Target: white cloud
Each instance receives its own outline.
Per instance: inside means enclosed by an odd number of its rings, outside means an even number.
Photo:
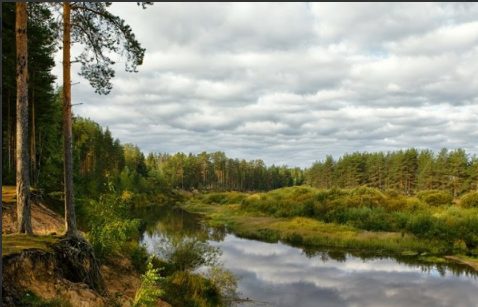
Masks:
[[[129,24],[146,50],[146,59],[136,74],[124,73],[120,59],[111,95],[97,96],[87,82],[76,75],[79,67],[73,66],[73,82],[81,82],[73,87],[73,103],[84,103],[74,107],[74,113],[89,118],[110,129],[122,143],[133,142],[146,152],[193,153],[221,151],[234,158],[263,159],[267,165],[278,164],[306,167],[330,154],[337,158],[347,152],[386,151],[408,148],[463,148],[470,154],[478,154],[476,142],[478,93],[478,5],[474,3],[156,3],[144,11],[133,3],[116,3],[110,8]],[[61,83],[61,69],[56,70]],[[74,53],[82,49],[75,45]]]

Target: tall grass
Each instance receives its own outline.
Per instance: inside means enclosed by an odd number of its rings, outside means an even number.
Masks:
[[[214,215],[223,217],[236,215],[269,217],[284,220],[275,224],[270,221],[262,221],[232,218],[231,225],[238,234],[250,238],[257,238],[268,241],[281,240],[299,244],[330,245],[334,246],[383,248],[396,251],[405,249],[422,250],[437,253],[462,253],[478,256],[478,205],[474,206],[475,192],[463,196],[463,205],[452,205],[453,199],[450,194],[434,190],[421,192],[415,196],[406,196],[391,190],[384,193],[377,189],[365,187],[360,187],[353,189],[337,189],[321,190],[308,187],[289,187],[264,193],[246,194],[235,193],[233,198],[224,193],[208,194],[197,200],[212,204],[235,204],[236,213],[225,210]],[[333,227],[333,232],[326,231],[329,224]],[[344,229],[352,232],[347,233]]]

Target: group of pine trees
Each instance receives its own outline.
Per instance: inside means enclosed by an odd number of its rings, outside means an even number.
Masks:
[[[10,167],[8,175],[12,178],[12,167],[15,161],[15,175],[17,194],[17,218],[20,232],[31,234],[30,194],[31,176],[35,185],[38,168],[36,146],[37,137],[35,132],[37,115],[34,102],[39,100],[33,85],[46,86],[47,90],[40,90],[39,94],[48,93],[54,80],[51,74],[51,69],[53,65],[52,56],[55,46],[61,36],[63,79],[62,100],[63,178],[66,230],[67,236],[78,237],[75,213],[73,175],[73,152],[72,137],[71,56],[70,51],[72,43],[80,43],[84,48],[83,52],[75,58],[75,62],[82,64],[80,75],[85,77],[98,94],[108,94],[112,88],[110,80],[114,75],[113,62],[108,53],[116,53],[126,59],[125,66],[126,71],[135,72],[138,65],[142,65],[145,50],[136,39],[131,27],[120,18],[111,14],[107,9],[112,3],[105,2],[21,3],[2,3],[2,30],[2,36],[5,28],[6,40],[10,48],[2,49],[2,72],[8,75],[5,82],[7,90],[6,104],[2,99],[2,109],[6,107],[8,114],[6,128],[2,125],[4,137],[7,141],[7,159],[6,164]],[[137,2],[145,8],[152,2]],[[11,101],[15,101],[15,112],[11,112]],[[15,113],[15,120],[11,120],[11,113]],[[39,80],[46,75],[47,79]],[[47,97],[44,101],[52,101]],[[32,42],[37,44],[32,48]]]
[[[214,191],[223,190],[250,191],[263,191],[303,184],[304,180],[304,171],[298,167],[292,168],[285,166],[266,166],[263,160],[259,159],[250,161],[228,158],[224,152],[219,151],[212,153],[203,152],[199,154],[191,154],[177,153],[173,155],[169,154],[152,153],[148,155],[146,162],[149,169],[163,178],[165,182],[172,188],[188,190]]]
[[[458,197],[468,192],[478,190],[478,159],[476,155],[471,156],[462,149],[450,150],[443,148],[437,153],[427,149],[420,150],[413,148],[405,150],[401,150],[393,152],[359,153],[346,154],[335,161],[332,156],[327,156],[324,161],[316,162],[306,171],[306,183],[314,187],[328,189],[333,187],[346,188],[352,188],[364,185],[382,190],[395,189],[405,194],[412,195],[424,190],[440,190],[450,192],[453,196]]]

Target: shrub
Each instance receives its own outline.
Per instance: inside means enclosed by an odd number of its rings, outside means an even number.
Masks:
[[[139,272],[143,273],[147,270],[148,253],[145,247],[146,246],[142,246],[136,245],[130,253],[132,264],[135,269]]]
[[[349,206],[354,207],[362,207],[362,206],[370,208],[378,207],[383,205],[385,201],[385,196],[378,190],[373,188],[363,187],[359,187],[353,190],[352,190],[351,194],[349,198],[350,203]]]
[[[159,274],[159,269],[152,266],[151,258],[149,258],[145,274],[141,276],[142,281],[140,287],[137,291],[134,298],[133,307],[148,307],[155,306],[155,302],[164,294],[163,290],[159,288],[159,284],[162,279]]]
[[[211,281],[219,291],[221,295],[220,300],[223,306],[234,306],[237,301],[239,301],[239,296],[240,294],[237,290],[237,279],[231,271],[224,269],[223,265],[217,265],[219,266],[214,266],[202,274],[207,280]]]
[[[434,226],[434,221],[432,216],[428,213],[418,213],[418,214],[410,216],[410,219],[409,219],[406,227],[408,231],[420,238],[431,238],[430,233]]]
[[[453,201],[453,195],[450,193],[445,191],[435,190],[425,190],[427,191],[422,191],[418,193],[417,193],[416,197],[420,200],[426,203],[431,206],[438,206],[451,205]]]
[[[428,209],[428,207],[426,203],[420,201],[418,198],[415,197],[405,198],[406,208],[407,210],[413,212],[423,211]]]
[[[345,198],[345,197],[350,195],[349,191],[342,189],[340,189],[335,187],[329,190],[321,190],[315,195],[315,199],[320,202],[331,201]]]
[[[202,266],[211,266],[216,264],[219,260],[221,253],[220,249],[212,246],[205,242],[201,242],[196,238],[182,238],[174,237],[172,238],[163,238],[157,250],[155,251],[158,257],[170,263],[176,271],[192,271]]]
[[[226,194],[227,193],[210,193],[212,194],[207,194],[202,200],[204,203],[209,204],[224,204],[229,200]]]
[[[478,208],[478,191],[475,191],[468,193],[461,197],[460,203],[461,207],[466,208]]]
[[[102,258],[107,257],[121,250],[126,244],[130,240],[138,236],[138,229],[140,222],[138,219],[133,219],[129,218],[129,207],[121,198],[117,198],[111,195],[102,195],[99,202],[91,201],[90,205],[88,208],[90,219],[88,222],[90,229],[88,233],[88,238],[94,250],[96,256]]]
[[[397,198],[401,196],[402,195],[399,190],[395,189],[388,189],[385,191],[385,195],[390,198]]]
[[[178,271],[171,276],[165,279],[163,283],[165,292],[164,299],[172,305],[174,306],[193,307],[211,307],[222,306],[220,291],[212,282],[201,276],[184,271]]]

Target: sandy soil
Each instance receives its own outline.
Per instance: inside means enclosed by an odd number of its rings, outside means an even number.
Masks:
[[[65,227],[63,218],[59,216],[54,212],[41,203],[32,203],[32,227],[35,235],[48,235],[54,233],[59,235],[64,232]],[[6,234],[16,232],[16,204],[9,203],[9,204],[2,203],[2,234]]]
[[[460,263],[465,264],[473,268],[478,272],[478,261],[471,260],[458,257],[454,256],[445,256],[444,258]]]

